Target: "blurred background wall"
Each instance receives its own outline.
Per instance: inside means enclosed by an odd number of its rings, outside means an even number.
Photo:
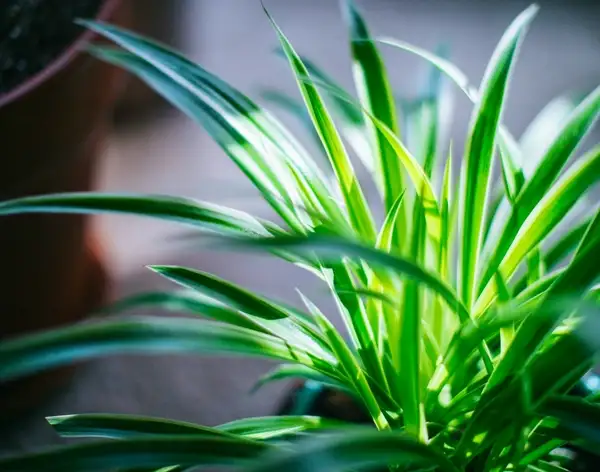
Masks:
[[[163,106],[142,88],[133,84],[119,114],[113,138],[106,151],[100,185],[103,190],[169,193],[205,199],[264,214],[266,210],[241,174],[198,127],[175,111]],[[172,44],[252,97],[257,97],[266,86],[295,94],[295,85],[286,64],[272,53],[276,38],[257,0],[133,0],[137,29]],[[600,82],[600,2],[593,0],[542,0],[540,12],[527,37],[514,75],[504,121],[517,136],[544,104],[557,95],[569,91],[588,91]],[[510,22],[530,2],[517,0],[357,0],[370,24],[372,34],[392,36],[432,50],[443,41],[451,47],[451,59],[477,84],[496,43]],[[346,29],[339,13],[338,0],[265,0],[266,5],[299,52],[312,58],[347,87],[352,88]],[[122,217],[106,217],[98,221],[115,272],[121,275],[137,270],[144,264],[157,262],[164,255],[177,250],[177,246],[170,238],[176,229],[167,224]],[[406,53],[383,47],[392,83],[399,95],[410,96],[416,92],[424,72],[424,62]],[[457,152],[461,150],[471,107],[465,98],[456,92],[456,110],[453,121],[453,138]],[[596,131],[592,141],[599,142]]]

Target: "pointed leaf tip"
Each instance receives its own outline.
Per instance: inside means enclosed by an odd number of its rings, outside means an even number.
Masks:
[[[353,0],[340,0],[341,9],[344,20],[349,25],[351,33],[351,40],[357,40],[368,39],[369,36],[366,25],[362,17],[361,13],[356,4]]]

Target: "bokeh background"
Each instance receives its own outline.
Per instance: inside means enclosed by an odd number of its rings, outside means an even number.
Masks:
[[[200,128],[177,112],[158,104],[152,95],[134,84],[130,89],[112,140],[106,152],[99,184],[102,189],[172,193],[210,200],[255,212],[267,211],[244,177],[227,159]],[[298,95],[292,75],[284,61],[272,53],[278,42],[258,0],[133,0],[135,28],[173,45],[259,102],[262,89],[271,88]],[[600,82],[600,2],[593,0],[540,0],[541,9],[526,38],[514,75],[504,121],[511,131],[517,136],[548,101],[565,92],[587,92]],[[450,58],[464,71],[474,84],[478,84],[495,45],[512,19],[532,2],[517,0],[356,0],[364,11],[374,36],[392,36],[432,50],[442,43],[450,47]],[[338,0],[265,0],[265,4],[298,51],[311,58],[345,86],[353,90],[346,29],[340,14]],[[170,237],[177,228],[164,223],[121,217],[108,217],[100,219],[99,226],[114,270],[122,276],[179,249]],[[409,97],[417,93],[426,70],[424,61],[403,51],[382,46],[391,81],[399,96]],[[452,124],[455,155],[462,150],[472,104],[456,90]],[[295,130],[295,122],[280,114]],[[598,132],[589,141],[598,142]]]

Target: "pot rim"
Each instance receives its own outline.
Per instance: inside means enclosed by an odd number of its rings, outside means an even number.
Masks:
[[[0,94],[0,108],[10,103],[15,101],[36,89],[39,86],[65,68],[82,52],[82,46],[98,35],[92,31],[86,28],[66,49],[47,66],[5,94]],[[98,21],[105,21],[112,15],[121,0],[104,0],[95,19]]]

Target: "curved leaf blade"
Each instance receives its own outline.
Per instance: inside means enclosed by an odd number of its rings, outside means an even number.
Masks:
[[[376,468],[408,463],[426,468],[436,468],[443,472],[458,472],[457,468],[443,455],[430,446],[424,445],[404,433],[378,432],[370,429],[358,428],[349,428],[344,432],[339,434],[323,435],[299,445],[290,452],[278,451],[263,458],[260,463],[250,468],[247,472],[265,472],[280,471],[299,472],[309,470],[313,472],[339,472],[371,470]]]
[[[63,437],[76,438],[89,437],[111,439],[120,439],[165,436],[176,438],[180,436],[213,436],[218,438],[233,439],[240,436],[245,438],[257,440],[264,440],[311,430],[337,428],[345,425],[345,423],[314,416],[279,416],[246,418],[234,421],[212,428],[185,422],[156,418],[127,415],[87,414],[48,417],[47,420],[54,430]]]
[[[554,141],[560,132],[563,125],[576,107],[578,102],[569,96],[566,95],[557,97],[549,102],[536,116],[530,123],[522,134],[519,143],[524,155],[529,157],[524,163],[524,171],[529,179],[533,173],[543,156],[547,151],[548,146]]]
[[[112,319],[103,322],[82,324],[6,341],[0,344],[0,379],[7,380],[91,358],[118,354],[137,353],[149,354],[156,353],[199,353],[241,355],[275,359],[307,365],[337,379],[334,367],[336,361],[324,352],[317,357],[278,338],[242,328],[196,319],[137,317]]]
[[[540,163],[518,197],[523,207],[525,214],[548,190],[560,173],[565,164],[594,124],[600,114],[600,85],[586,97],[573,111],[548,149]]]
[[[109,48],[96,48],[92,49],[96,57],[127,70],[138,77],[176,107],[197,123],[201,125],[226,154],[240,169],[252,183],[268,203],[289,226],[300,232],[306,223],[306,216],[296,212],[295,206],[301,202],[295,183],[286,166],[281,162],[270,143],[269,138],[249,124],[245,127],[239,124],[244,123],[245,117],[235,110],[226,111],[217,107],[208,99],[199,94],[199,89],[179,83],[164,67],[156,67],[134,54]]]
[[[265,9],[266,14],[271,22],[280,41],[283,50],[294,73],[296,81],[319,136],[332,165],[343,197],[346,204],[346,208],[353,227],[357,234],[368,240],[375,240],[375,229],[371,214],[352,165],[337,130],[317,89],[310,79],[308,70],[288,40],[269,14]]]
[[[551,189],[561,171],[580,143],[588,133],[600,114],[600,87],[598,87],[573,111],[554,140],[550,145],[531,178],[527,181],[517,198],[511,213],[497,242],[494,253],[487,263],[479,284],[478,293],[481,293],[492,277],[512,243],[517,233],[521,228],[523,223],[531,214],[539,203]]]
[[[487,203],[490,183],[492,160],[496,144],[496,137],[512,67],[523,35],[538,10],[537,6],[533,5],[520,14],[509,27],[500,41],[488,66],[481,87],[481,98],[474,111],[465,156],[465,173],[461,188],[461,200],[462,204],[461,221],[462,230],[459,261],[459,292],[463,302],[469,309],[476,294],[475,278],[478,270],[480,249],[483,237],[485,212]]]
[[[463,320],[469,319],[469,313],[465,306],[461,303],[453,289],[435,274],[430,272],[407,258],[390,254],[367,245],[341,237],[325,236],[313,234],[304,236],[287,236],[264,238],[240,238],[236,237],[226,238],[219,238],[220,243],[235,247],[255,249],[284,248],[295,254],[316,253],[326,262],[329,258],[335,261],[339,260],[341,255],[364,260],[375,265],[379,265],[406,277],[410,278],[423,284],[441,297],[456,314]]]
[[[244,418],[220,425],[216,429],[228,433],[258,440],[265,440],[309,431],[320,430],[329,430],[347,427],[348,423],[315,416],[269,416],[265,417]]]
[[[340,209],[327,198],[329,187],[323,174],[308,153],[282,124],[246,96],[206,69],[165,46],[121,28],[97,22],[81,22],[86,26],[113,41],[132,53],[128,56],[122,52],[116,56],[105,48],[92,48],[92,53],[128,69],[137,74],[151,86],[187,114],[201,123],[225,151],[250,178],[270,204],[286,218],[292,217],[284,211],[287,207],[277,207],[275,201],[270,200],[268,189],[275,185],[284,201],[288,196],[294,203],[297,191],[310,193],[303,194],[304,200],[318,200],[326,213],[336,220],[342,217]],[[294,175],[302,181],[302,188],[294,189]],[[235,149],[236,144],[246,145],[246,150]],[[268,182],[275,175],[281,182]],[[302,223],[302,218],[298,221],[293,219],[287,223]],[[224,140],[224,132],[228,139]]]
[[[76,438],[89,437],[111,439],[124,439],[137,437],[166,436],[172,437],[183,436],[191,437],[195,435],[200,436],[208,436],[232,438],[232,436],[216,429],[185,422],[164,419],[130,415],[90,414],[76,414],[48,417],[47,421],[60,436],[65,437]]]
[[[329,385],[339,390],[351,392],[349,387],[338,379],[334,379],[304,365],[290,364],[280,364],[259,379],[250,391],[255,392],[268,383],[284,380],[300,378],[317,382],[320,384]]]
[[[398,134],[398,122],[396,114],[395,104],[385,65],[375,44],[371,39],[366,22],[357,8],[353,0],[343,0],[343,7],[344,13],[350,34],[350,43],[353,61],[354,80],[362,107],[383,124],[396,135]],[[373,154],[377,156],[377,179],[382,186],[385,210],[389,212],[405,188],[402,168],[394,150],[390,145],[387,140],[370,120],[366,120],[366,124],[373,150]],[[408,209],[402,200],[400,211],[397,220],[397,234],[407,228],[408,214]],[[397,239],[396,244],[400,245],[402,241]]]
[[[152,467],[157,468],[179,465],[193,466],[198,465],[223,465],[246,464],[272,448],[267,444],[233,436],[229,438],[213,436],[200,437],[193,436],[166,437],[124,439],[119,441],[107,440],[62,447],[42,452],[16,457],[0,458],[0,469],[13,472],[30,472],[36,470],[42,470],[50,472],[63,472],[67,470],[74,472],[102,472],[113,469]]]
[[[178,266],[150,266],[149,268],[160,275],[180,285],[212,297],[228,305],[233,306],[260,319],[271,320],[285,319],[291,316],[283,308],[278,306],[262,297],[258,296],[251,292],[223,279],[211,274],[197,270]]]
[[[101,312],[102,314],[111,313],[115,314],[145,307],[157,308],[171,312],[199,315],[218,321],[252,330],[270,334],[269,330],[244,314],[236,310],[231,309],[215,300],[192,291],[183,290],[174,292],[147,292],[134,295],[120,300],[115,303],[104,308]]]
[[[588,189],[596,183],[600,177],[600,146],[596,146],[569,169],[556,184],[551,187],[521,225],[499,266],[500,273],[506,278],[511,277],[527,254],[548,236],[573,207],[585,194]],[[491,280],[484,288],[475,305],[474,312],[479,313],[489,304],[496,292],[494,284]]]
[[[422,48],[413,45],[406,42],[397,40],[393,38],[381,38],[377,42],[409,52],[423,58],[447,76],[474,104],[478,104],[481,99],[479,91],[469,83],[467,76],[456,66],[448,60]],[[520,188],[518,183],[523,181],[524,177],[521,162],[521,158],[516,141],[505,127],[499,124],[499,132],[498,139],[504,150],[500,155],[502,167],[503,177],[507,194],[512,195],[512,189]]]
[[[540,413],[557,418],[562,426],[574,433],[578,436],[589,441],[594,444],[600,444],[600,405],[592,403],[580,398],[565,396],[553,396],[544,401],[539,409]]]
[[[134,194],[112,194],[88,192],[73,192],[40,196],[24,197],[5,201],[0,204],[0,216],[29,213],[60,213],[91,214],[106,213],[127,214],[161,219],[208,229],[246,234],[267,235],[266,227],[260,221],[246,213],[217,205],[185,198],[171,196]]]

